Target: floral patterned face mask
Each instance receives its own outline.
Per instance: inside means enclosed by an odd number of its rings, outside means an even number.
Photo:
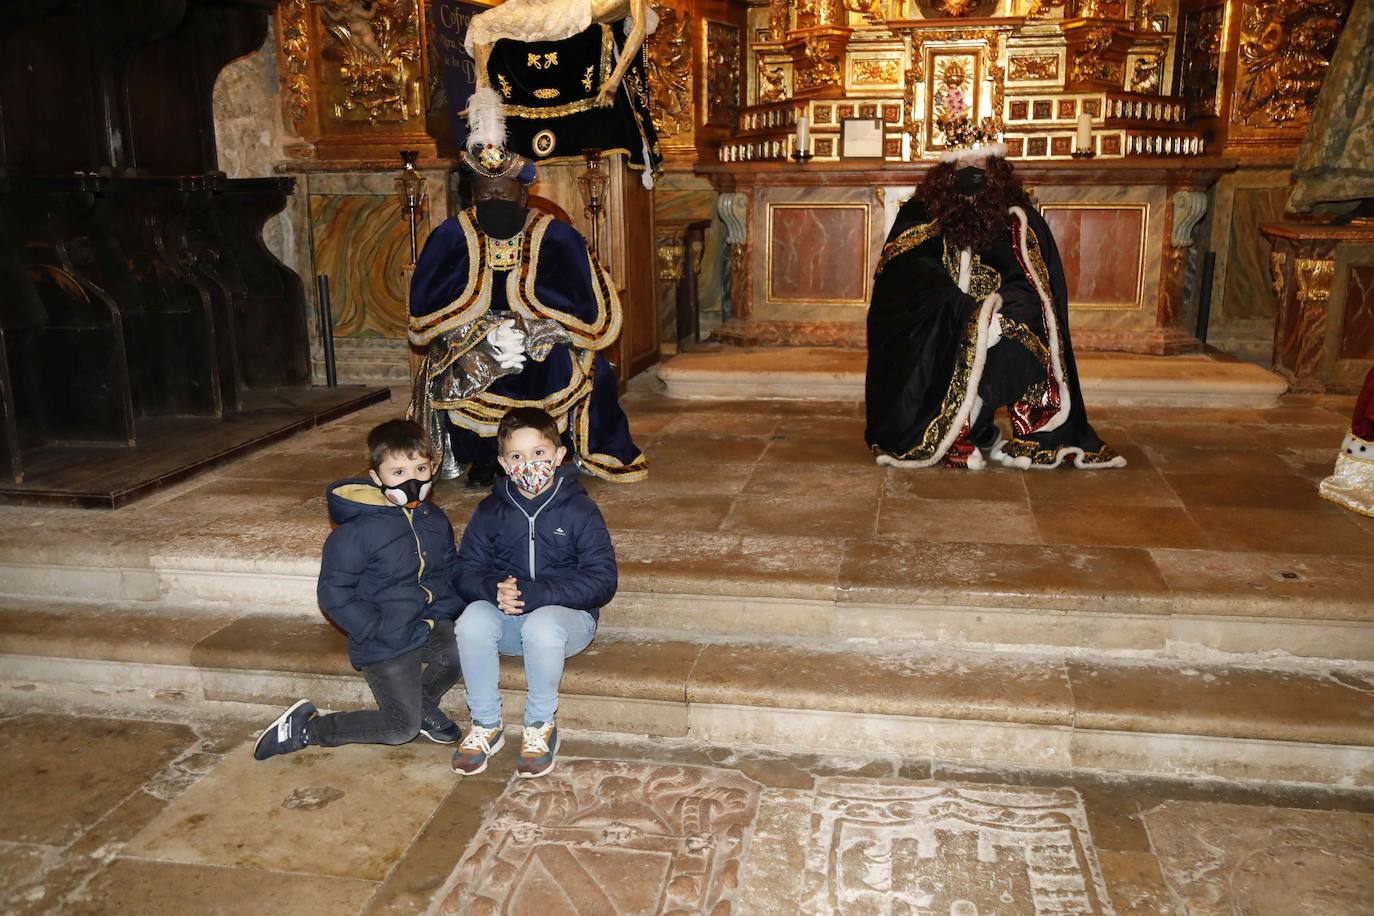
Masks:
[[[508,475],[518,488],[528,493],[537,495],[547,488],[555,476],[555,466],[552,460],[544,459],[521,462],[513,465],[508,470]]]

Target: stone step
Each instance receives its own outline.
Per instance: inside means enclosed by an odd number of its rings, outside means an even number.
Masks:
[[[661,365],[657,372],[669,396],[690,399],[778,399],[863,401],[866,351],[828,348],[785,348],[717,346],[680,354]],[[1084,397],[1088,405],[1125,406],[1239,408],[1261,409],[1277,407],[1288,386],[1279,376],[1258,366],[1218,355],[1152,356],[1129,354],[1077,353],[1077,364]]]
[[[906,542],[862,541],[843,551],[779,557],[770,541],[733,536],[708,538],[691,551],[667,550],[649,537],[623,539],[619,548],[620,588],[603,615],[603,627],[671,631],[684,638],[769,636],[812,640],[879,639],[970,647],[1049,647],[1097,654],[1186,659],[1213,652],[1374,661],[1374,624],[1365,595],[1351,587],[1370,567],[1355,560],[1282,558],[1259,554],[1218,565],[1192,552],[1109,547],[1088,550],[1036,545],[913,545]],[[144,612],[166,605],[211,618],[250,611],[314,621],[319,615],[315,592],[320,563],[315,552],[284,555],[275,538],[270,553],[208,556],[112,547],[99,555],[66,550],[0,554],[0,598],[125,603]]]
[[[1362,668],[1302,669],[1078,659],[1061,655],[896,648],[871,641],[814,645],[785,640],[690,639],[647,631],[610,630],[566,665],[560,721],[567,728],[700,739],[703,743],[813,750],[834,754],[895,753],[985,764],[1366,786],[1374,785],[1374,675]],[[152,611],[52,603],[0,607],[0,677],[10,689],[27,684],[79,684],[110,691],[152,690],[162,698],[281,706],[307,695],[322,708],[348,709],[371,703],[367,687],[347,662],[345,638],[325,621],[274,615]],[[501,669],[509,719],[517,719],[524,683],[520,664],[507,662]],[[464,719],[461,685],[445,704],[451,714]]]

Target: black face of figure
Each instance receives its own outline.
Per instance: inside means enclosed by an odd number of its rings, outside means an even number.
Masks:
[[[987,172],[983,169],[972,165],[963,167],[956,171],[955,176],[956,180],[955,187],[959,194],[972,197],[980,194],[987,185]]]
[[[494,238],[503,239],[513,237],[524,228],[528,193],[524,185],[513,179],[477,179],[471,182],[478,224],[485,233]]]

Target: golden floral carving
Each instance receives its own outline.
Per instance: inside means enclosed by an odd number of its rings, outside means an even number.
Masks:
[[[658,27],[647,43],[648,72],[653,101],[651,108],[659,136],[664,139],[685,133],[692,128],[692,78],[689,42],[690,36],[688,16],[678,9],[666,5],[658,8],[660,19]]]
[[[707,20],[705,31],[705,62],[707,111],[705,119],[706,123],[716,126],[734,128],[738,117],[741,62],[740,29],[734,25]]]
[[[1234,116],[1236,123],[1260,127],[1290,126],[1299,127],[1306,124],[1331,61],[1349,0],[1262,0],[1244,4],[1239,49],[1240,71],[1237,82]]]
[[[308,0],[287,0],[278,9],[281,44],[284,67],[287,110],[291,124],[299,132],[310,115],[313,101],[313,92],[309,77],[310,46],[308,22]]]
[[[1047,80],[1057,79],[1059,74],[1059,59],[1057,55],[1031,56],[1016,57],[1008,58],[1009,78],[1014,81]]]
[[[683,276],[683,261],[686,250],[685,242],[680,238],[673,238],[660,238],[657,248],[657,254],[658,268],[657,273],[658,279],[667,283],[677,283]]]
[[[420,113],[421,94],[415,71],[421,53],[417,15],[412,5],[398,0],[317,0],[324,29],[331,38],[330,49],[339,61],[337,73],[342,93],[333,103],[334,117],[343,118],[351,114],[373,123],[380,121],[404,121]]]
[[[858,84],[891,84],[897,82],[899,75],[899,62],[894,59],[864,59],[855,61],[853,65],[853,83]]]

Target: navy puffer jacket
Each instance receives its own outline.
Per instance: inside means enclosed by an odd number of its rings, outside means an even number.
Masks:
[[[527,500],[505,476],[497,479],[492,492],[478,505],[462,536],[458,557],[458,591],[465,603],[481,600],[496,602],[496,584],[514,575],[527,613],[550,604],[585,610],[598,619],[600,608],[616,594],[618,575],[613,545],[602,515],[577,478],[577,469],[568,464],[559,469],[551,490]]]
[[[426,644],[430,630],[424,620],[454,620],[463,606],[453,584],[456,561],[453,528],[443,511],[427,500],[414,510],[406,510],[387,501],[379,488],[368,480],[343,480],[327,487],[328,512],[338,526],[325,541],[317,593],[322,610],[349,635],[349,657],[356,669],[405,654]]]

